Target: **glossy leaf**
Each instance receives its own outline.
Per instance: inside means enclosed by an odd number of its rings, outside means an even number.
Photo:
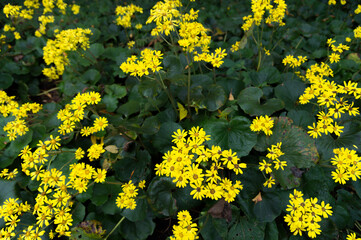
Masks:
[[[239,157],[247,155],[251,150],[256,143],[257,139],[256,134],[249,129],[250,122],[247,118],[239,116],[234,118],[229,122],[225,120],[221,119],[217,120],[210,120],[206,122],[204,127],[207,134],[211,136],[211,140],[207,142],[210,145],[217,145],[224,149],[232,149],[232,151],[237,152]]]
[[[242,109],[243,111],[252,116],[266,115],[270,115],[275,112],[280,110],[284,107],[284,103],[279,99],[274,98],[266,100],[265,104],[261,104],[261,99],[263,95],[263,93],[261,89],[256,87],[249,87],[241,91],[237,99],[237,102]]]

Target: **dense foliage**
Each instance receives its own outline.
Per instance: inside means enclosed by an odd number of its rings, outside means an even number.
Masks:
[[[3,0],[0,4],[0,114],[0,239],[215,239],[361,239],[361,156],[360,86],[361,6],[356,1],[316,0],[252,0],[247,1],[225,0],[165,0],[161,1],[63,0]]]

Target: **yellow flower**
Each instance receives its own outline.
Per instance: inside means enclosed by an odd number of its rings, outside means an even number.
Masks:
[[[263,158],[262,162],[259,162],[259,168],[261,171],[265,171],[267,175],[268,174],[272,172],[271,166],[273,166],[269,163],[267,163]]]
[[[104,169],[100,169],[98,168],[96,172],[94,170],[93,175],[94,181],[97,183],[101,183],[105,181],[107,171]]]
[[[267,188],[272,188],[272,185],[276,184],[275,183],[275,179],[271,176],[270,178],[266,180],[266,181],[263,185],[265,188],[267,185]]]
[[[49,150],[54,150],[58,149],[60,145],[59,141],[61,140],[59,136],[56,136],[56,138],[53,138],[53,135],[50,135],[50,140],[48,140],[44,142],[47,146],[46,149]]]
[[[93,144],[88,150],[88,155],[87,155],[90,161],[92,161],[101,157],[99,156],[106,151],[103,148],[103,144]]]
[[[335,63],[334,62],[336,63],[339,62],[340,58],[340,54],[335,53],[331,53],[333,54],[329,55],[329,59],[331,63]]]
[[[332,177],[335,181],[337,184],[337,182],[341,184],[346,184],[346,181],[348,181],[350,176],[345,171],[346,170],[341,169],[336,169],[336,170],[331,172]]]
[[[83,158],[85,153],[80,147],[76,150],[75,155],[75,159],[79,160]]]
[[[107,118],[103,117],[98,117],[100,118],[96,118],[94,122],[94,130],[97,131],[103,131],[108,125],[108,123]]]

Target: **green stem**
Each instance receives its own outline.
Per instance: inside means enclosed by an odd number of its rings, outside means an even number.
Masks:
[[[52,157],[49,162],[48,165],[47,170],[49,170],[51,163],[55,158],[57,156],[55,155],[53,156]]]
[[[175,113],[179,112],[177,110],[177,106],[173,97],[170,92],[170,91],[164,83],[163,79],[162,78],[160,73],[158,72],[159,77],[160,81],[160,84],[163,88],[167,95],[170,101],[175,112]]]
[[[104,240],[108,239],[108,238],[116,229],[122,222],[125,218],[124,216],[123,216],[116,225],[111,231],[104,239]]]
[[[214,66],[212,70],[213,72],[213,78],[215,84],[216,82],[216,77],[215,68]]]
[[[70,160],[62,166],[59,170],[60,171],[67,165],[76,158],[73,158]]]
[[[191,79],[191,75],[190,62],[188,56],[189,56],[187,52],[187,56],[186,58],[188,67],[187,69],[188,73],[187,90],[187,105],[188,113],[190,116],[191,111],[190,106],[190,91]]]
[[[208,221],[209,217],[209,214],[207,214],[207,217],[202,226],[203,227],[200,227],[197,233],[197,237],[201,231],[204,227]]]
[[[54,87],[56,88],[52,88],[48,90],[36,95],[37,96],[45,95],[51,92],[59,89],[59,87]]]
[[[262,50],[259,46],[258,53],[258,57],[257,72],[258,72],[260,68],[262,59],[262,51],[261,53]]]

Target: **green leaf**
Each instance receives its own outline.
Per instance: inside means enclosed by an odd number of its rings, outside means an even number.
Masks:
[[[10,144],[0,156],[0,168],[4,168],[12,164],[13,162],[17,157],[21,150],[31,142],[33,133],[30,129],[25,135],[17,137],[15,140],[10,143]]]
[[[136,207],[134,210],[128,209],[124,209],[121,214],[121,215],[125,217],[129,220],[133,222],[135,222],[143,220],[146,218],[148,209],[148,204],[146,199],[137,199],[136,203]]]
[[[99,206],[100,206],[107,202],[108,199],[112,189],[109,186],[108,188],[108,184],[104,185],[100,184],[95,184],[93,188],[93,194],[91,198],[91,201],[94,205]],[[119,191],[121,188],[122,187],[119,187]]]
[[[279,71],[274,67],[266,67],[257,72],[258,71],[253,71],[249,72],[249,76],[251,80],[253,85],[260,87],[260,86],[264,86],[268,84],[271,84],[280,82],[281,79]]]
[[[279,193],[277,192],[266,192],[262,194],[262,201],[259,202],[254,205],[254,213],[256,217],[259,222],[273,222],[277,216],[278,217],[281,214],[283,207],[281,203],[281,197]]]
[[[227,240],[236,240],[240,239],[255,240],[264,239],[265,233],[264,234],[265,229],[265,225],[264,223],[260,223],[256,221],[249,219],[245,217],[241,217],[230,229],[228,235]]]
[[[101,102],[105,104],[106,108],[107,111],[110,112],[114,112],[118,106],[118,101],[116,97],[111,95],[105,95],[101,100]]]
[[[71,240],[101,240],[105,238],[97,234],[93,233],[89,233],[85,230],[80,227],[76,227],[71,229],[71,236],[68,238]]]
[[[254,207],[254,202],[251,200],[258,195],[261,188],[262,189],[263,188],[263,184],[265,180],[263,175],[262,174],[258,169],[254,168],[249,168],[249,167],[243,172],[245,173],[241,176],[237,175],[237,176],[236,180],[240,180],[244,186],[244,189],[247,189],[247,191],[242,190],[237,196],[236,200],[242,211],[248,218],[255,218],[253,209]],[[252,159],[254,163],[257,159]]]
[[[183,67],[179,58],[173,55],[168,55],[170,56],[166,56],[163,60],[163,64],[165,68],[166,70],[167,68],[167,78],[172,79],[172,78],[182,74],[184,70],[184,67]]]
[[[159,122],[157,117],[156,116],[152,116],[145,119],[142,125],[142,132],[145,134],[153,135],[157,133],[159,131],[160,127],[160,122]]]
[[[81,193],[77,195],[76,194],[76,199],[80,202],[84,202],[90,199],[91,199],[91,198],[93,195],[93,191],[94,185],[90,186],[89,186],[86,191],[86,192]]]
[[[14,79],[10,74],[4,73],[0,73],[0,89],[4,90],[10,87],[14,81]]]
[[[177,210],[176,205],[176,201],[174,197],[173,196],[172,191],[176,188],[175,183],[173,183],[171,178],[167,177],[154,177],[149,185],[147,190],[149,198],[149,203],[154,211],[165,216],[170,216],[175,214]]]
[[[73,220],[73,224],[74,226],[81,222],[81,220],[82,222],[85,216],[85,207],[82,203],[78,202],[72,212]]]
[[[205,97],[204,104],[209,111],[215,111],[217,110],[224,105],[227,99],[227,97],[225,92],[221,86],[215,84],[213,84],[208,87],[209,88],[203,88],[203,94]]]
[[[12,181],[4,180],[0,179],[0,187],[1,191],[0,198],[0,205],[3,205],[4,201],[10,198],[15,198],[19,197],[17,192],[16,190],[16,186],[17,182],[16,181]]]
[[[97,58],[104,53],[105,50],[102,44],[98,43],[93,43],[95,44],[91,44],[89,50],[86,51],[87,55],[88,54],[92,56],[90,57]]]
[[[139,93],[148,98],[150,98],[154,97],[158,95],[161,89],[159,85],[156,81],[150,79],[146,79],[146,80],[141,81],[139,85],[138,84],[138,89]]]
[[[351,226],[352,222],[353,222],[347,209],[344,207],[340,205],[337,205],[332,208],[333,213],[331,217],[330,217],[331,219],[336,225],[339,229],[343,229],[347,227],[347,226]]]
[[[332,169],[323,167],[316,165],[308,170],[303,176],[304,178],[303,190],[304,194],[306,194],[310,196],[317,196],[320,201],[322,200],[333,205],[334,205],[334,201],[335,201],[332,195],[330,194],[337,185],[334,181],[331,176],[331,173]],[[356,191],[357,193],[357,188]]]
[[[346,213],[343,210],[341,215],[340,213],[341,219],[337,219],[336,215],[332,215],[332,220],[334,216],[335,217],[338,224],[343,225],[338,228],[345,228],[344,224],[348,224],[345,226],[349,228],[352,227],[354,221],[357,220],[357,221],[361,220],[361,205],[360,198],[358,198],[356,194],[352,193],[349,192],[343,189],[339,189],[338,191],[337,189],[337,205],[339,205],[346,209],[348,211],[347,218],[349,219],[343,219],[341,218],[345,218]]]
[[[131,156],[127,156],[121,159],[114,164],[113,167],[115,171],[115,175],[118,180],[125,182],[130,180],[128,179],[132,179],[132,180],[137,182],[144,179],[150,172],[149,165],[150,167],[151,160],[150,162],[151,157],[149,153],[145,150],[140,150],[136,153],[136,157]]]
[[[128,117],[133,114],[137,112],[139,112],[140,108],[140,102],[135,100],[129,100],[129,101],[124,104],[123,104],[117,109],[117,113],[121,113],[122,114],[126,117]]]
[[[237,99],[237,102],[242,109],[243,111],[252,116],[266,115],[270,115],[275,112],[280,110],[284,108],[284,103],[279,99],[274,99],[276,98],[269,99],[263,104],[261,104],[261,98],[263,95],[263,93],[261,89],[256,87],[249,87],[241,91]]]
[[[59,170],[62,168],[63,175],[69,175],[70,173],[69,165],[77,162],[77,160],[75,158],[75,149],[74,152],[65,152],[58,154],[55,160],[53,161],[52,162],[50,167],[53,168],[55,168]],[[63,150],[71,150],[69,149],[64,149],[63,147]],[[66,167],[63,167],[64,166]]]
[[[120,66],[121,63],[125,61],[127,57],[126,56],[127,51],[128,53],[128,49],[127,48],[119,47],[107,47],[104,52],[103,55],[104,57],[112,60],[118,62],[116,63]]]
[[[178,211],[183,210],[185,210],[197,207],[198,206],[201,204],[201,201],[194,199],[192,195],[190,194],[193,189],[188,185],[186,187],[182,188],[177,188],[174,192],[174,197],[176,200]]]
[[[318,160],[318,153],[313,139],[301,128],[292,124],[292,120],[286,117],[281,117],[277,118],[274,118],[274,127],[272,128],[273,134],[268,137],[260,134],[255,148],[257,151],[264,152],[272,145],[282,142],[281,151],[285,153],[279,159],[287,162],[287,166],[284,171],[278,170],[275,173],[276,180],[285,188],[293,188],[299,185],[299,179],[295,179],[300,177],[293,173],[294,171],[298,171],[297,168],[309,168],[315,165]]]
[[[302,127],[306,129],[307,129],[307,126],[312,126],[312,123],[315,122],[315,118],[309,111],[301,110],[291,110],[287,113],[287,117],[291,118],[292,119],[294,124]]]
[[[337,148],[346,147],[344,148],[354,149],[353,145],[356,145],[360,150],[361,146],[361,142],[359,140],[361,137],[361,125],[360,127],[357,123],[351,122],[346,122],[346,123],[342,125],[344,126],[343,133],[339,134],[341,135],[335,139],[330,135],[323,135],[320,137],[316,139],[316,142],[317,148],[320,154],[322,159],[327,160],[329,160],[332,156],[333,158],[333,149]]]
[[[264,240],[270,240],[279,239],[279,234],[276,222],[269,222],[271,223],[267,223],[265,231],[265,236]]]
[[[229,122],[225,120],[221,119],[215,120],[210,120],[206,122],[204,127],[207,134],[211,136],[211,140],[208,141],[209,146],[214,145],[220,146],[223,149],[233,149],[231,150],[238,153],[236,154],[240,157],[248,155],[251,150],[255,145],[257,141],[257,135],[249,129],[250,123],[248,119],[244,117],[239,116],[234,118]]]
[[[40,116],[43,121],[42,124],[48,128],[48,129],[52,129],[59,126],[61,122],[57,117],[57,114],[61,107],[59,104],[55,103],[47,103],[43,105],[43,108],[39,113]]]
[[[210,216],[206,216],[209,218],[207,222],[204,221],[199,223],[200,225],[203,224],[203,227],[200,233],[204,240],[221,240],[226,238],[228,230],[228,225],[225,219],[214,218]]]
[[[172,137],[173,133],[179,129],[183,129],[179,124],[172,122],[166,122],[161,125],[161,126],[159,130],[153,139],[153,146],[159,151],[164,153],[171,149],[172,143]]]
[[[126,88],[125,87],[118,84],[111,84],[113,85],[108,85],[105,87],[105,91],[106,93],[115,97],[118,99],[121,99],[126,96],[127,92]]]
[[[95,69],[90,69],[88,70],[83,74],[81,78],[84,83],[96,84],[100,79],[101,77],[101,75],[99,71]]]
[[[140,240],[144,240],[148,238],[153,232],[155,228],[155,224],[150,216],[144,219],[145,220],[135,222],[125,221],[121,224],[120,230],[125,239]]]
[[[298,106],[298,99],[303,93],[306,87],[304,83],[296,79],[292,79],[294,80],[287,80],[283,83],[279,85],[275,88],[275,94],[277,98],[282,100],[284,102],[286,110],[290,110],[300,108],[300,106]]]

